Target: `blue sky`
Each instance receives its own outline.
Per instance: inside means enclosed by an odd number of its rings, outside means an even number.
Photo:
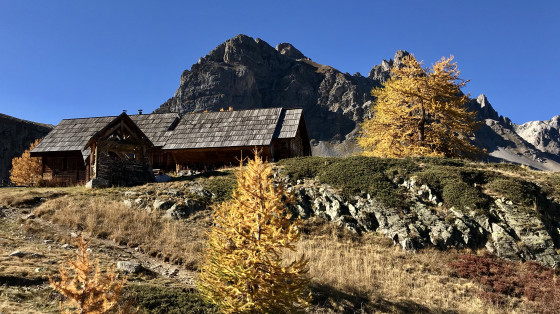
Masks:
[[[392,57],[397,49],[409,50],[429,65],[443,56],[454,55],[464,78],[472,80],[464,90],[474,96],[484,93],[497,111],[517,123],[533,120],[546,120],[560,113],[557,91],[560,80],[560,2],[556,1],[241,1],[62,1],[0,0],[0,112],[28,120],[56,124],[63,118],[115,115],[126,109],[133,113],[139,108],[149,113],[171,97],[178,86],[180,73],[225,40],[241,33],[264,40],[273,46],[281,42],[289,42],[316,62],[333,66],[343,72],[368,74],[372,66]]]

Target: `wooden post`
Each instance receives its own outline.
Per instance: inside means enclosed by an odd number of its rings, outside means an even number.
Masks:
[[[171,154],[175,163],[175,170],[176,174],[180,171],[180,167],[178,163],[177,164],[177,160],[174,153],[172,152]]]
[[[93,143],[92,146],[92,161],[91,159],[92,165],[92,170],[91,179],[93,179],[97,177],[97,167],[98,149],[96,143]]]

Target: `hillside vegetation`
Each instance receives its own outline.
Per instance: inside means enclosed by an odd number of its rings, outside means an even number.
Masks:
[[[281,161],[276,166],[280,174],[276,179],[288,183],[288,189],[294,192],[302,209],[293,208],[306,218],[296,252],[286,252],[288,261],[305,253],[309,260],[313,306],[307,311],[315,313],[353,312],[428,313],[458,312],[463,313],[558,312],[560,296],[556,270],[530,261],[531,244],[523,234],[518,235],[515,245],[528,245],[522,255],[502,256],[510,261],[496,258],[503,250],[495,245],[493,256],[483,243],[474,242],[472,247],[459,241],[448,241],[446,246],[434,245],[436,230],[425,230],[414,243],[423,245],[403,250],[400,237],[396,242],[376,207],[381,208],[386,217],[397,217],[411,233],[413,225],[420,229],[422,219],[417,208],[422,203],[434,217],[433,225],[457,226],[458,220],[491,215],[496,226],[508,223],[513,234],[518,234],[511,219],[500,211],[509,208],[523,217],[535,217],[553,241],[543,243],[556,250],[558,237],[549,230],[558,222],[554,212],[560,198],[560,176],[556,173],[545,173],[506,164],[483,164],[441,158],[386,159],[361,157],[335,158],[306,157]],[[177,179],[173,182],[149,184],[137,187],[90,190],[81,187],[63,188],[5,188],[0,191],[0,286],[0,308],[6,311],[57,312],[59,298],[48,285],[47,276],[56,274],[59,263],[63,261],[74,234],[83,234],[94,239],[90,245],[94,258],[99,258],[103,268],[122,260],[139,261],[146,271],[129,275],[124,297],[138,306],[141,312],[167,313],[216,312],[215,308],[201,300],[195,287],[207,230],[210,226],[211,207],[230,197],[235,181],[231,171],[217,171],[203,175]],[[480,235],[489,242],[498,243],[505,240],[490,233]],[[337,215],[322,203],[328,194],[330,205],[338,202]],[[15,250],[31,253],[22,257],[8,256]],[[315,192],[316,206],[303,199]],[[368,227],[364,216],[376,223]],[[453,234],[453,239],[464,239],[463,235]],[[427,185],[432,196],[422,188]]]
[[[548,200],[558,203],[560,199],[560,173],[542,172],[511,164],[501,163],[479,163],[456,159],[423,157],[398,159],[366,157],[329,158],[317,157],[305,157],[282,160],[278,163],[293,182],[298,180],[315,178],[321,182],[340,189],[348,197],[361,193],[368,193],[384,204],[394,206],[405,205],[405,191],[398,186],[406,180],[413,178],[420,184],[425,184],[441,197],[444,206],[462,209],[483,210],[493,198],[503,197],[525,207],[534,207],[536,202]]]

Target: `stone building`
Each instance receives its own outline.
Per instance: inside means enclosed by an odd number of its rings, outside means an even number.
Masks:
[[[189,169],[203,170],[238,164],[240,159],[251,155],[256,147],[264,158],[274,161],[284,158],[311,155],[311,149],[302,109],[267,108],[250,110],[192,113],[181,116],[174,113],[128,115],[124,112],[118,116],[72,119],[62,120],[32,151],[30,155],[43,158],[43,180],[53,180],[66,185],[82,184],[93,179],[101,179],[113,185],[131,185],[144,183],[153,180],[154,171],[168,172]]]

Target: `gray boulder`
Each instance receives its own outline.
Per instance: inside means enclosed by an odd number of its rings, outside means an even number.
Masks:
[[[153,209],[156,210],[167,210],[171,208],[175,203],[174,201],[170,200],[166,200],[156,199],[153,203]]]
[[[164,218],[172,219],[176,220],[180,219],[184,219],[188,217],[192,214],[205,208],[203,204],[202,204],[197,201],[190,199],[185,199],[184,203],[178,204],[174,204],[165,212]]]
[[[18,250],[9,254],[10,257],[16,257],[21,258],[26,257],[39,258],[45,256],[43,255],[38,253],[23,251]]]
[[[138,262],[134,261],[118,261],[117,264],[117,269],[127,274],[135,274],[139,273],[144,269],[142,265]]]

